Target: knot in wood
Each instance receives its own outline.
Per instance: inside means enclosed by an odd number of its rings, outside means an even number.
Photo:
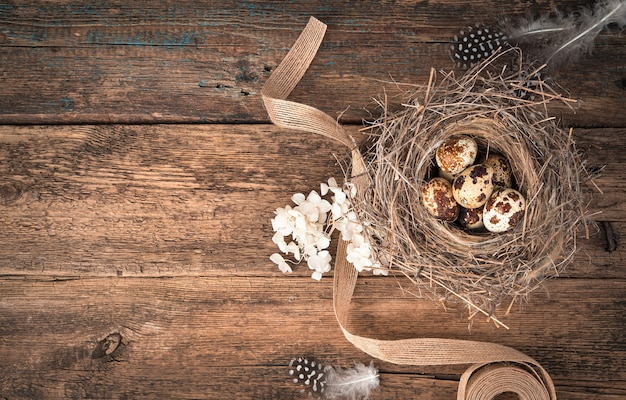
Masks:
[[[112,333],[98,343],[92,354],[93,359],[101,358],[105,356],[110,355],[117,349],[122,341],[122,336],[118,333]]]
[[[12,203],[19,199],[22,194],[22,190],[21,185],[12,183],[5,183],[0,186],[0,198],[7,204]]]

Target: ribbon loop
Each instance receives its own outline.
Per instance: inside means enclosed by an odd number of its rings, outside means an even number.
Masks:
[[[315,18],[311,17],[307,25],[288,53],[266,82],[261,92],[264,104],[271,121],[278,126],[286,128],[319,134],[338,141],[350,148],[353,146],[353,141],[340,124],[324,112],[310,106],[285,100],[301,80],[315,56],[323,39],[327,26]]]
[[[348,311],[359,272],[346,260],[346,242],[340,240],[336,257],[334,276],[333,304],[336,318],[347,340],[364,352],[383,361],[397,364],[421,366],[463,364],[472,364],[460,378],[457,400],[489,400],[504,392],[515,392],[524,400],[556,400],[556,393],[550,376],[535,360],[514,349],[494,343],[433,338],[420,338],[397,340],[383,340],[355,335],[347,329]],[[286,100],[305,73],[316,54],[326,30],[326,25],[312,17],[292,48],[264,85],[262,95],[265,107],[272,122],[280,127],[318,134],[331,138],[352,150],[352,176],[358,192],[362,192],[367,183],[364,174],[366,170],[362,155],[355,149],[353,139],[336,120],[323,112],[310,106]]]

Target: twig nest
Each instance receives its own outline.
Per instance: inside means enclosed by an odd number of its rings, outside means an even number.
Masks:
[[[485,74],[490,67],[484,62],[457,79],[453,73],[432,74],[429,86],[418,87],[402,102],[404,108],[394,113],[388,110],[371,127],[371,142],[352,159],[366,175],[358,177],[369,182],[353,203],[360,218],[366,222],[379,260],[388,260],[387,268],[400,271],[416,284],[414,292],[420,295],[430,293],[433,299],[448,303],[460,301],[467,306],[472,316],[479,312],[493,317],[501,304],[507,311],[514,301],[524,298],[547,278],[557,276],[568,264],[576,249],[576,236],[586,214],[586,207],[580,186],[587,175],[569,132],[562,129],[547,114],[545,104],[551,101],[566,101],[552,90],[546,82],[528,82],[530,74],[495,67]],[[445,213],[441,212],[443,203],[435,203],[435,186],[448,189],[440,175],[451,175],[460,205],[457,222],[449,222],[456,211],[448,204],[449,194],[445,194]],[[518,96],[518,87],[540,87],[536,102]],[[452,148],[459,150],[459,137],[468,151],[459,162],[447,161]],[[465,188],[468,181],[484,187]],[[471,168],[478,159],[480,167]]]

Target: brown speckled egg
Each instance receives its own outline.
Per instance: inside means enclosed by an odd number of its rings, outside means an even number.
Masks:
[[[460,206],[455,201],[452,192],[451,184],[443,178],[437,177],[432,179],[422,186],[421,193],[421,200],[423,205],[430,215],[446,221],[453,221],[457,218]]]
[[[492,153],[485,159],[484,164],[492,167],[493,171],[493,176],[492,180],[495,188],[508,188],[512,187],[512,179],[511,168],[509,163],[506,157],[501,154],[496,153]]]
[[[461,207],[457,221],[464,228],[468,230],[476,230],[480,229],[484,227],[483,220],[483,207],[476,208],[472,209]]]
[[[493,171],[490,167],[483,164],[476,164],[466,169],[457,176],[452,184],[453,190],[453,195],[458,204],[466,208],[478,208],[486,203],[493,190],[492,176],[493,178]]]
[[[438,176],[445,179],[449,182],[452,183],[454,180],[455,176],[439,168],[438,171]]]
[[[523,219],[526,206],[526,201],[521,193],[511,188],[498,188],[492,195],[485,205],[483,212],[483,221],[486,229],[492,232],[505,232],[517,225]]]
[[[438,148],[435,155],[436,162],[439,168],[445,173],[455,176],[474,163],[478,152],[477,142],[469,136],[457,136],[446,139]]]

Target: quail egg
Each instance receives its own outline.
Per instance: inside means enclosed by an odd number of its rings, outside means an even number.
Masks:
[[[494,187],[508,188],[512,187],[512,181],[511,168],[509,162],[506,157],[501,154],[496,153],[492,153],[485,159],[484,164],[490,166],[493,170],[493,177],[492,179]]]
[[[511,188],[497,188],[484,206],[483,215],[483,222],[486,229],[492,232],[498,233],[508,231],[514,227],[523,219],[526,207],[526,201],[521,193]]]
[[[486,203],[493,190],[492,176],[493,178],[493,172],[492,168],[483,164],[476,164],[466,169],[457,176],[452,184],[453,190],[453,195],[458,204],[466,208],[478,208]]]
[[[435,157],[437,165],[441,170],[443,174],[447,174],[455,176],[474,163],[478,152],[477,142],[469,136],[462,135],[448,138],[440,145],[436,151]]]
[[[484,227],[483,220],[483,207],[476,208],[470,209],[461,207],[457,221],[462,227],[468,230],[476,230],[480,229]]]
[[[439,168],[438,171],[438,176],[445,179],[449,182],[452,183],[454,180],[455,176]]]
[[[460,207],[455,201],[452,192],[452,186],[445,178],[435,177],[422,186],[421,193],[421,200],[423,205],[430,215],[446,221],[454,221],[458,216]]]

